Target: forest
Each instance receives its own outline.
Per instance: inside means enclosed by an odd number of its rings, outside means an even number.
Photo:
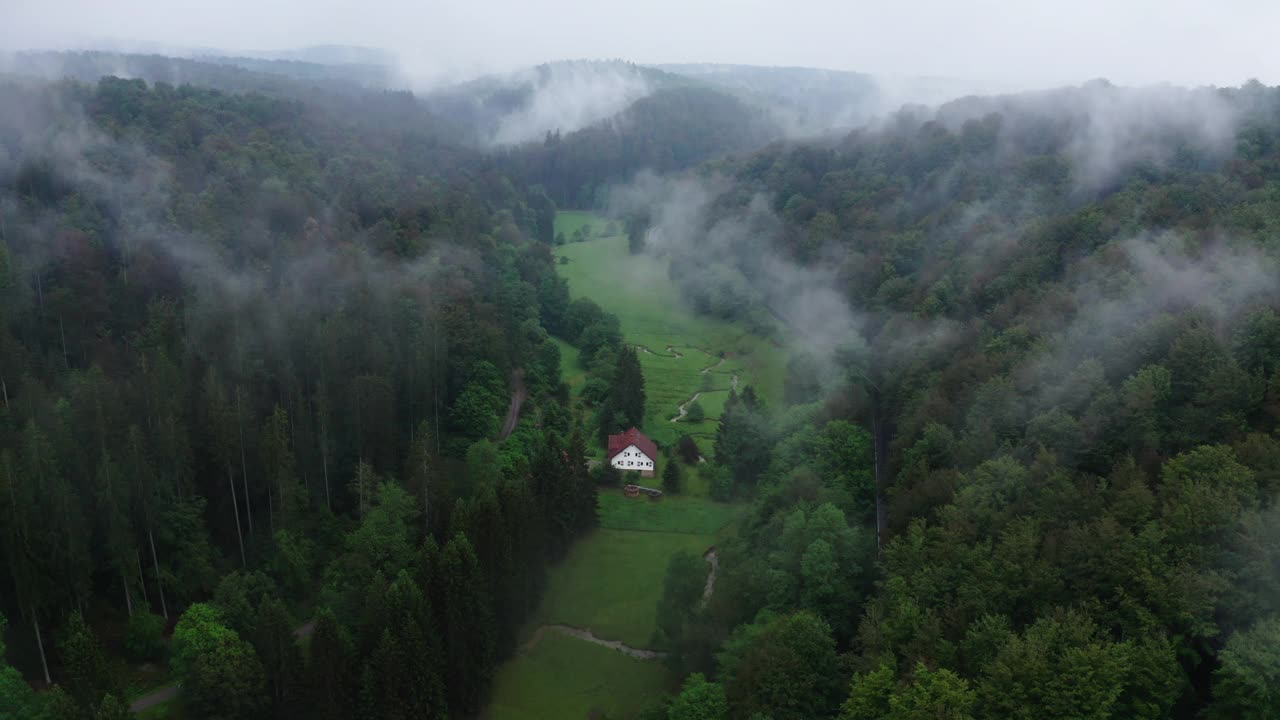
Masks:
[[[1255,82],[1227,89],[1123,88],[1106,83],[908,108],[851,133],[789,141],[740,98],[691,84],[659,88],[604,122],[514,147],[478,147],[412,94],[352,86],[344,77],[182,60],[192,81],[156,78],[0,76],[0,518],[0,718],[120,720],[150,686],[136,668],[162,665],[182,695],[184,718],[477,718],[486,711],[500,666],[520,653],[553,571],[599,523],[601,500],[624,480],[597,461],[608,433],[673,419],[646,417],[645,350],[602,302],[569,294],[557,210],[592,209],[629,236],[628,251],[661,259],[681,301],[694,313],[739,327],[787,354],[780,399],[733,377],[711,436],[663,447],[668,492],[696,474],[718,506],[741,510],[732,532],[717,539],[713,595],[701,557],[671,554],[654,617],[671,685],[620,716],[648,720],[1002,720],[1006,718],[1262,719],[1280,717],[1280,300],[1280,91]]]

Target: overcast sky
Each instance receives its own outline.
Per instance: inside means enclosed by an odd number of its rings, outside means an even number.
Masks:
[[[463,76],[570,58],[621,58],[638,62],[727,62],[824,67],[903,76],[939,76],[1009,87],[1075,83],[1101,76],[1121,84],[1172,83],[1234,85],[1252,77],[1280,85],[1279,0],[713,0],[197,0],[0,0],[0,46],[10,49],[101,45],[106,41],[220,48],[236,51],[285,49],[317,44],[350,44],[384,48],[400,54],[410,72],[422,79]]]

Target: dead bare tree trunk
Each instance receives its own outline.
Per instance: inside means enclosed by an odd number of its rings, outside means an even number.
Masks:
[[[129,617],[133,617],[133,606],[127,576],[122,567],[121,566],[120,573],[126,601],[127,612]]]
[[[252,516],[251,503],[247,481],[247,465],[244,441],[243,422],[243,417],[241,409],[241,390],[239,384],[236,387],[236,410],[239,436],[240,452],[242,463],[242,478],[246,503],[246,509],[247,521],[250,534],[253,534],[254,528]]]
[[[242,558],[242,567],[247,567],[247,563],[244,548],[243,537],[238,512],[238,506],[234,482],[234,473],[229,461],[227,466],[228,474],[229,486],[233,503],[233,511],[235,515],[236,527],[240,553]]]
[[[64,359],[64,365],[69,371],[69,355],[67,349],[63,319],[61,315],[59,315],[59,323],[62,352]]]
[[[34,606],[32,608],[32,620],[37,642],[43,672],[46,684],[51,685],[52,683],[49,671],[38,620],[38,615]]]
[[[149,612],[151,608],[149,598],[146,586],[145,574],[141,558],[140,549],[135,554],[141,587],[144,598],[144,602]]]
[[[159,594],[163,618],[168,619],[167,607],[163,590],[163,583],[160,572],[152,530],[148,527],[148,535],[153,562],[156,582]],[[242,552],[242,562],[243,560],[243,550]]]

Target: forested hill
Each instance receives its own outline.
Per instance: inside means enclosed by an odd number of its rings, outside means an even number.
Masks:
[[[0,83],[0,499],[0,612],[9,619],[8,656],[34,678],[60,686],[35,696],[0,662],[3,712],[14,717],[114,717],[125,688],[94,636],[137,663],[162,658],[165,618],[178,621],[169,658],[190,717],[279,717],[288,712],[350,718],[357,704],[378,718],[408,707],[415,717],[469,716],[478,710],[496,661],[511,650],[516,629],[538,600],[544,566],[595,520],[595,495],[585,475],[585,443],[561,403],[559,353],[543,328],[561,328],[569,299],[548,249],[555,209],[544,194],[514,184],[474,153],[450,148],[412,127],[378,130],[285,98],[108,78],[94,84]],[[517,368],[530,395],[514,434],[495,445]],[[292,612],[320,605],[306,673],[290,631],[310,618]]]
[[[522,145],[501,154],[503,164],[515,176],[542,187],[558,205],[573,207],[606,206],[612,187],[624,184],[642,171],[677,172],[727,154],[753,150],[780,136],[780,129],[765,112],[727,94],[704,87],[689,86],[659,90],[633,103],[617,116],[571,133],[549,132],[542,142]]]
[[[794,359],[786,388],[792,408],[727,407],[718,438],[736,453],[726,472],[763,496],[740,538],[720,550],[725,591],[708,611],[683,615],[680,662],[716,681],[690,681],[687,697],[724,696],[728,717],[815,718],[1276,718],[1280,635],[1280,440],[1280,273],[1280,90],[1253,83],[1227,90],[1127,89],[1096,82],[1075,89],[959,101],[935,112],[907,113],[832,145],[777,146],[690,178],[637,186],[651,220],[648,249],[673,256],[673,273],[694,305],[724,317],[789,325],[779,336],[804,340],[810,351]],[[792,670],[777,667],[778,652],[806,658]]]
[[[311,112],[330,112],[332,122],[347,123],[354,127],[375,126],[379,132],[397,131],[419,133],[449,144],[460,145],[465,137],[464,127],[430,111],[412,92],[393,87],[389,68],[377,65],[337,65],[295,60],[210,56],[193,59],[147,54],[90,51],[76,52],[21,52],[8,57],[0,56],[0,71],[54,82],[68,78],[92,84],[106,76],[177,86],[187,85],[229,93],[252,93],[305,103]]]

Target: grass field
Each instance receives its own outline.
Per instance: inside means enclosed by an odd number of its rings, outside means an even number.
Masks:
[[[540,639],[536,646],[505,664],[496,675],[493,692],[494,700],[483,717],[487,720],[576,720],[588,717],[593,710],[602,711],[611,719],[633,718],[639,710],[658,699],[662,692],[672,689],[674,681],[663,663],[634,659],[616,651],[549,631]]]
[[[667,274],[667,260],[646,255],[630,256],[625,237],[617,236],[556,247],[556,254],[569,260],[557,269],[568,281],[572,297],[589,297],[620,318],[626,342],[650,349],[640,354],[647,394],[645,433],[661,444],[671,444],[682,434],[706,435],[715,432],[715,420],[724,401],[709,397],[703,404],[709,419],[699,424],[669,422],[678,412],[678,406],[703,388],[703,369],[711,368],[712,388],[728,388],[733,375],[739,375],[741,385],[752,384],[763,398],[774,403],[780,402],[785,368],[785,352],[767,340],[753,335],[737,324],[696,315],[683,303]],[[582,213],[561,213],[565,228],[591,221],[581,217]],[[620,267],[626,267],[626,273],[615,272]]]
[[[600,237],[605,235],[611,222],[590,212],[584,211],[559,211],[555,219],[554,230],[556,235],[562,234],[567,240],[571,240],[574,234],[579,228],[586,227],[593,237]],[[614,222],[615,230],[621,227],[620,223]]]
[[[700,555],[715,542],[713,535],[605,529],[601,527],[576,543],[564,561],[550,571],[547,590],[534,624],[562,624],[591,629],[597,636],[642,648],[649,648],[656,625],[655,615],[668,561],[674,553],[683,550]]]
[[[661,500],[651,500],[645,497],[637,498],[626,498],[621,491],[607,490],[599,493],[600,527],[607,529],[691,534],[711,536],[721,531],[740,514],[744,506],[715,502],[703,497],[665,495]]]
[[[559,338],[552,337],[551,339],[559,348],[561,355],[561,372],[563,381],[569,385],[571,394],[575,395],[579,393],[586,381],[586,372],[579,364],[580,350]]]
[[[783,350],[733,324],[696,316],[684,306],[667,277],[667,260],[628,254],[624,236],[600,237],[608,223],[588,212],[560,212],[555,229],[569,238],[577,228],[590,224],[595,239],[556,247],[556,254],[569,260],[558,271],[568,280],[572,297],[589,297],[620,318],[626,342],[650,349],[638,354],[646,381],[646,433],[663,445],[673,444],[684,433],[694,434],[704,455],[711,455],[711,440],[734,374],[769,401],[780,401],[785,358]],[[670,556],[681,550],[700,554],[732,530],[745,506],[712,502],[698,467],[684,466],[684,493],[657,500],[627,498],[614,489],[600,493],[600,527],[578,541],[559,565],[551,569],[541,606],[525,630],[526,639],[544,624],[563,624],[592,630],[595,636],[653,650],[656,610]],[[674,687],[662,662],[636,660],[614,650],[547,631],[535,646],[518,654],[500,668],[495,681],[492,703],[484,716],[490,720],[558,720],[583,718],[596,709],[613,718],[628,718]],[[576,349],[560,342],[563,378],[577,394],[585,380]],[[703,423],[671,422],[681,404],[699,391],[707,419]],[[628,269],[622,277],[609,270],[622,265]]]

